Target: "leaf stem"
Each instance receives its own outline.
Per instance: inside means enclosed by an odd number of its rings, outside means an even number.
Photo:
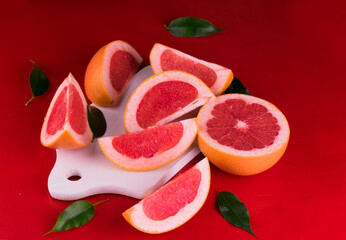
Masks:
[[[54,229],[51,230],[48,232],[42,235],[42,237],[43,237],[55,231],[52,230]]]
[[[32,96],[30,100],[29,98],[29,100],[25,105],[25,106],[29,106],[28,105],[34,98],[34,96]]]
[[[109,201],[109,199],[108,199],[101,201],[94,204],[93,205],[95,206],[103,203]]]

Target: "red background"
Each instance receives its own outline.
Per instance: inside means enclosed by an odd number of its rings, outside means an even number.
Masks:
[[[151,1],[114,1],[110,0],[90,1],[67,1],[32,0],[28,1],[4,1],[0,2],[1,95],[1,172],[0,176],[1,190],[0,239],[40,239],[42,234],[51,229],[61,211],[71,203],[56,200],[50,197],[47,187],[47,178],[55,162],[55,151],[41,146],[39,136],[44,116],[55,90],[70,71],[82,85],[87,64],[93,55],[101,46],[118,39],[128,42],[144,57],[144,66],[149,64],[148,55],[154,43],[160,42],[205,60],[231,68],[235,74],[254,95],[274,103],[287,117],[291,130],[290,143],[284,156],[272,169],[254,176],[244,177],[229,175],[212,166],[211,171],[212,179],[210,192],[203,208],[188,222],[174,231],[159,235],[150,235],[137,231],[124,220],[121,213],[139,201],[128,197],[107,194],[85,198],[92,202],[109,199],[107,203],[97,206],[94,218],[85,226],[64,232],[56,233],[46,237],[50,239],[183,239],[187,238],[230,239],[255,239],[252,235],[228,224],[216,210],[216,197],[219,190],[232,191],[248,206],[253,230],[260,239],[341,239],[345,232],[345,129],[345,32],[345,7],[332,1],[294,0],[290,1],[224,0],[202,1],[171,0]],[[226,32],[203,38],[178,38],[171,35],[162,25],[182,16],[193,16],[207,19]],[[51,79],[51,87],[45,95],[37,98],[28,107],[23,106],[30,97],[29,76],[32,66],[28,59],[35,60]]]

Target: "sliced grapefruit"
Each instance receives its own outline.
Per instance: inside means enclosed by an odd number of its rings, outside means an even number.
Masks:
[[[92,139],[92,133],[89,126],[87,118],[87,103],[82,91],[78,83],[70,72],[70,74],[62,83],[57,90],[50,104],[41,130],[41,135],[40,137],[42,145],[52,148],[61,148],[70,149],[83,147],[89,144]]]
[[[138,171],[154,169],[167,164],[180,156],[192,143],[196,137],[197,133],[197,126],[196,119],[195,118],[160,126],[151,127],[141,131],[110,137],[105,137],[97,139],[104,154],[116,165],[125,169]]]
[[[132,94],[126,105],[124,119],[125,128],[127,132],[139,131],[151,126],[165,124],[199,107],[211,99],[215,98],[214,94],[211,91],[200,79],[190,74],[179,71],[167,71],[155,75],[149,78],[139,85]]]
[[[110,43],[98,50],[89,63],[85,75],[85,88],[86,94],[89,100],[99,106],[111,106],[115,104],[138,69],[142,61],[141,57],[134,48],[124,41],[117,40]]]
[[[166,232],[174,229],[182,225],[194,216],[204,204],[208,194],[210,186],[210,171],[208,159],[205,158],[191,168],[172,180],[162,187],[145,198],[137,204],[127,210],[123,214],[124,218],[135,228],[143,232],[156,234]]]
[[[204,61],[172,48],[166,46],[158,43],[155,43],[153,47],[150,54],[150,62],[154,73],[158,73],[163,71],[174,70],[178,70],[182,71],[187,72],[196,76],[202,80],[212,91],[216,95],[218,95],[225,91],[226,89],[231,83],[234,77],[232,71],[229,69],[216,64]]]
[[[212,101],[203,106],[198,115],[197,120],[199,128],[198,139],[198,144],[202,152],[214,165],[227,172],[238,175],[251,175],[259,173],[268,169],[274,165],[281,157],[285,152],[289,139],[290,132],[288,123],[281,111],[272,104],[264,100],[252,96],[240,94],[227,94],[218,97]]]

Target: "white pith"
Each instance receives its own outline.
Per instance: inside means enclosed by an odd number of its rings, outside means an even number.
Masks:
[[[47,113],[44,120],[43,126],[41,132],[41,142],[49,145],[57,139],[61,135],[66,131],[78,142],[82,144],[86,144],[90,142],[92,137],[92,133],[89,127],[89,124],[86,117],[85,120],[86,128],[86,132],[81,135],[75,132],[72,128],[68,120],[68,112],[66,112],[65,122],[62,128],[53,135],[47,134],[47,126],[49,117],[54,106],[54,104],[51,104],[48,109]],[[87,115],[86,111],[87,103],[82,90],[78,83],[75,79],[71,73],[68,76],[61,84],[58,88],[51,102],[55,102],[58,97],[65,86],[74,85],[77,90],[80,94],[84,106],[85,112],[85,117]],[[70,89],[68,86],[67,97],[67,105],[69,102],[69,93]],[[70,108],[67,106],[68,110]]]
[[[153,220],[147,217],[143,210],[143,206],[142,204],[143,200],[134,206],[131,215],[132,222],[133,226],[142,231],[154,233],[159,233],[166,232],[175,228],[183,224],[196,214],[200,209],[203,205],[208,195],[209,190],[210,186],[210,171],[209,162],[207,158],[205,158],[198,163],[193,167],[201,170],[201,180],[200,185],[197,192],[196,198],[192,202],[181,208],[177,214],[160,221]]]
[[[215,98],[215,96],[207,86],[198,78],[190,74],[184,72],[178,71],[167,71],[155,75],[147,79],[140,85],[136,89],[131,96],[126,106],[124,119],[125,127],[128,132],[138,131],[144,129],[137,124],[136,114],[139,104],[144,96],[148,91],[150,89],[159,83],[174,80],[185,82],[190,84],[196,88],[198,92],[197,98],[191,103],[180,110],[162,119],[155,124],[158,125],[162,125],[167,123],[201,106],[211,99]]]
[[[112,162],[121,167],[131,170],[143,170],[156,168],[164,165],[172,161],[181,155],[192,143],[196,137],[197,133],[197,126],[196,119],[189,119],[181,121],[183,128],[183,134],[180,140],[177,145],[170,149],[166,151],[157,153],[152,157],[148,158],[142,157],[135,159],[133,159],[116,151],[112,145],[112,141],[113,137],[106,137],[98,139],[99,144],[101,148],[104,153]]]
[[[108,44],[104,58],[103,67],[103,77],[105,86],[105,90],[106,90],[108,94],[112,99],[116,99],[121,93],[117,92],[113,87],[109,78],[110,67],[111,59],[114,53],[120,50],[130,53],[135,59],[139,65],[141,64],[142,60],[142,58],[138,53],[132,46],[125,42],[120,40],[118,40],[112,42]],[[128,81],[125,85],[123,89],[123,90],[127,88],[127,84],[130,80],[129,78]]]
[[[172,50],[173,52],[179,56],[184,57],[204,65],[214,70],[217,76],[217,80],[215,81],[214,85],[210,87],[213,93],[217,95],[221,93],[220,91],[224,88],[224,84],[225,84],[224,80],[230,77],[230,75],[232,72],[231,70],[222,66],[202,60],[175,49],[166,46],[162,44],[156,43],[153,47],[150,54],[150,60],[152,68],[154,73],[158,73],[163,72],[163,70],[160,64],[160,58],[163,52],[164,51],[168,49]]]
[[[284,144],[286,143],[289,137],[289,126],[287,121],[284,115],[272,104],[262,99],[255,97],[247,95],[241,94],[226,94],[216,98],[212,101],[208,102],[201,110],[198,115],[197,120],[199,128],[199,133],[200,137],[210,144],[214,148],[226,153],[238,156],[258,156],[265,155],[269,152],[273,152],[278,149]],[[240,99],[244,99],[248,103],[257,103],[262,105],[266,107],[271,114],[278,120],[278,125],[280,126],[280,130],[278,134],[275,139],[273,144],[264,148],[260,149],[254,149],[250,151],[238,150],[218,143],[215,139],[211,138],[207,132],[207,124],[208,120],[212,118],[211,112],[214,106],[227,100],[228,99]]]

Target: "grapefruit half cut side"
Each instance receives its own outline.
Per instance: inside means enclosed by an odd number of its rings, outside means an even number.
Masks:
[[[110,106],[115,105],[117,101],[138,69],[142,61],[141,57],[134,48],[124,41],[118,40],[105,45],[97,51],[88,64],[85,75],[85,88],[86,94],[89,100],[99,106]]]
[[[247,95],[239,94],[225,94],[209,102],[202,107],[197,117],[199,129],[198,136],[198,144],[202,153],[215,165],[226,172],[238,175],[253,175],[265,171],[274,165],[281,157],[285,152],[289,139],[290,131],[288,123],[282,112],[272,104],[259,98]]]
[[[207,198],[210,186],[210,171],[209,162],[206,157],[194,166],[172,180],[145,198],[137,204],[127,210],[123,213],[123,217],[135,228],[143,232],[155,234],[166,232],[174,229],[182,225],[194,216],[201,208]]]
[[[234,77],[232,71],[229,69],[219,65],[201,60],[192,56],[175,49],[166,46],[158,43],[155,43],[153,47],[150,54],[150,62],[154,73],[157,73],[170,70],[178,70],[182,71],[187,72],[196,76],[202,80],[212,91],[216,95],[222,94],[231,83]]]
[[[125,128],[127,132],[130,132],[142,130],[151,126],[162,125],[172,121],[185,114],[201,106],[211,99],[215,98],[215,96],[211,91],[199,78],[187,73],[179,71],[166,71],[152,76],[147,79],[138,86],[132,94],[128,101],[125,109],[124,120]]]
[[[160,167],[169,163],[177,158],[188,149],[193,142],[197,135],[197,123],[195,118],[160,126],[151,127],[140,131],[124,134],[112,137],[107,137],[99,138],[98,141],[101,149],[108,159],[116,165],[125,169],[139,171],[154,169]]]
[[[92,139],[92,135],[87,118],[87,103],[82,91],[78,83],[70,72],[66,79],[61,84],[58,88],[51,102],[44,120],[43,126],[42,126],[40,138],[42,145],[48,147],[58,149],[56,148],[70,149],[83,147],[89,144]]]

